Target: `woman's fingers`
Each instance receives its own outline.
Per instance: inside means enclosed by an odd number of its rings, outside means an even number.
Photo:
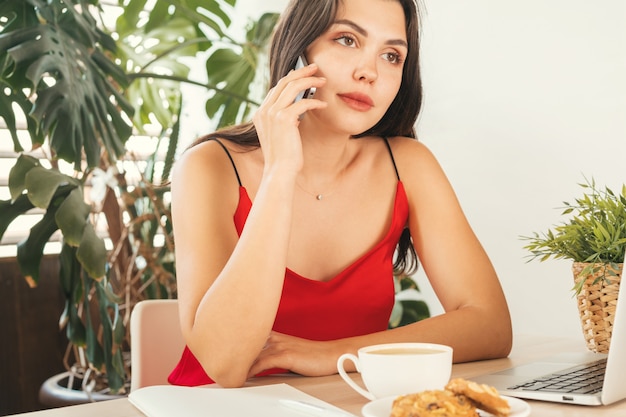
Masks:
[[[273,87],[268,94],[264,103],[271,107],[275,107],[278,109],[286,108],[293,104],[295,99],[301,91],[312,88],[322,88],[325,84],[327,80],[323,77],[314,76],[318,69],[317,64],[311,64],[297,70],[292,70]],[[308,109],[326,106],[318,99],[314,106],[307,106],[299,105],[295,107]]]
[[[277,164],[287,164],[297,171],[301,168],[302,161],[300,133],[298,128],[301,114],[313,109],[324,108],[327,104],[321,100],[313,99],[300,100],[294,104],[294,100],[300,91],[311,87],[320,88],[326,83],[326,78],[313,76],[317,70],[317,65],[312,65],[291,71],[284,77],[271,89],[252,119],[256,128],[267,167]]]

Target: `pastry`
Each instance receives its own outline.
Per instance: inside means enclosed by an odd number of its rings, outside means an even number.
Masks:
[[[511,410],[508,401],[500,396],[498,392],[495,388],[485,384],[481,384],[463,379],[459,378],[454,378],[446,385],[446,389],[456,394],[465,396],[475,403],[478,408],[500,417],[505,417],[509,415]]]
[[[480,417],[473,402],[463,395],[458,395],[450,391],[444,390],[432,390],[418,393],[400,396],[395,399],[392,406],[391,417]]]
[[[399,396],[393,402],[390,417],[479,417],[477,409],[481,409],[498,417],[507,417],[510,413],[510,406],[507,400],[501,397],[494,387],[459,378],[455,378],[449,381],[444,390],[432,390]]]

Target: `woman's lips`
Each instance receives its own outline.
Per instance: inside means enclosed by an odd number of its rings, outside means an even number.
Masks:
[[[372,100],[369,96],[363,94],[357,93],[346,93],[344,94],[338,94],[339,98],[343,101],[350,107],[358,111],[362,112],[370,110],[374,104]]]

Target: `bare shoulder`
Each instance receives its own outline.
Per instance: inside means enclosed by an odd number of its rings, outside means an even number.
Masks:
[[[196,145],[186,150],[175,163],[172,179],[172,193],[173,201],[179,204],[193,201],[202,206],[207,206],[210,202],[210,207],[216,208],[216,202],[225,209],[231,210],[237,204],[239,193],[239,186],[235,169],[227,153],[217,141],[211,140]],[[236,150],[226,141],[220,141],[230,152]]]
[[[413,177],[420,177],[424,175],[432,175],[438,173],[444,174],[436,158],[430,150],[425,144],[414,138],[404,137],[398,136],[389,138],[389,143],[391,147],[399,172],[401,178],[406,181]]]
[[[211,140],[193,146],[185,150],[175,164],[175,175],[183,175],[181,176],[204,174],[214,174],[209,177],[226,173],[223,168],[231,164],[225,151],[217,141]],[[225,141],[221,141],[224,145],[228,147]]]
[[[399,174],[411,206],[423,214],[428,212],[433,207],[445,207],[451,209],[459,207],[455,192],[447,176],[435,156],[426,145],[416,139],[404,137],[396,137],[389,140]],[[443,215],[443,210],[439,209],[438,215]]]
[[[202,183],[206,188],[221,187],[225,190],[230,189],[237,190],[238,184],[237,175],[235,165],[230,159],[238,153],[240,153],[237,146],[226,140],[212,140],[200,143],[189,148],[180,156],[175,165],[173,175],[173,188],[182,182]]]
[[[432,154],[426,145],[422,142],[417,139],[409,137],[399,136],[387,138],[393,151],[395,156],[397,152],[399,158],[406,154],[409,158],[418,157],[432,157]]]

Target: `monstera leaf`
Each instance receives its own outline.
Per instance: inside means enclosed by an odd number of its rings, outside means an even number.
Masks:
[[[76,253],[77,259],[88,275],[94,279],[101,279],[105,274],[107,254],[104,242],[95,232],[88,218],[90,207],[84,201],[82,184],[76,179],[55,170],[41,166],[35,158],[22,154],[10,172],[9,179],[12,201],[0,201],[2,212],[0,219],[0,237],[4,234],[7,227],[14,219],[35,207],[46,209],[43,218],[31,229],[29,234],[18,246],[17,261],[29,285],[36,286],[39,280],[39,268],[44,252],[44,246],[56,230],[61,230],[65,244],[78,248]]]
[[[21,152],[24,150],[19,141],[17,133],[18,129],[16,117],[13,107],[14,103],[20,108],[24,114],[28,114],[32,108],[32,104],[22,90],[14,91],[0,78],[0,118],[4,119],[6,125],[13,141],[13,148],[15,152]],[[31,138],[33,138],[33,143],[42,143],[44,139],[43,133],[38,129],[35,121],[31,118],[27,118],[27,129]]]
[[[18,247],[17,261],[28,283],[36,287],[45,245],[52,236],[61,238],[59,282],[67,302],[59,323],[65,331],[78,361],[97,371],[90,384],[103,382],[112,393],[126,391],[129,365],[121,353],[128,347],[128,334],[124,322],[137,299],[176,297],[174,248],[167,182],[177,150],[182,101],[181,83],[201,86],[215,93],[207,108],[219,127],[247,116],[260,97],[251,97],[249,84],[260,79],[257,56],[263,54],[278,15],[266,15],[248,30],[244,42],[235,41],[228,33],[237,0],[0,0],[0,117],[9,130],[15,152],[20,154],[9,175],[10,200],[0,201],[0,239],[11,223],[24,214],[44,212]],[[153,155],[142,161],[138,178],[117,159],[123,154],[132,160],[134,152],[125,149],[132,127],[140,131],[145,124],[157,122],[163,128]],[[208,51],[207,79],[190,80],[192,59],[201,51]],[[103,200],[92,197],[96,167],[111,173]],[[100,26],[108,20],[95,15],[107,7],[122,9],[114,28]],[[24,129],[24,119],[33,149],[42,148],[38,153],[23,153],[27,143],[17,132]],[[160,159],[166,140],[168,145],[165,164]],[[107,250],[102,236],[108,232],[111,249]],[[74,171],[65,166],[59,159],[73,163]],[[157,237],[165,242],[160,248]]]
[[[22,152],[23,148],[19,141],[17,133],[18,129],[14,105],[20,108],[23,114],[28,114],[32,108],[32,104],[24,90],[29,84],[23,72],[11,72],[11,67],[7,68],[8,62],[7,50],[0,48],[0,116],[4,121],[10,133],[13,143],[14,152]],[[0,21],[6,21],[3,28],[0,23],[0,33],[4,33],[20,27],[38,23],[37,16],[33,13],[28,13],[28,8],[24,8],[24,2],[15,0],[4,0],[0,2]],[[33,119],[27,118],[27,127],[30,137],[33,138],[33,143],[42,143],[44,139],[43,135],[38,131],[36,123]],[[5,74],[8,70],[11,76],[11,82],[5,81]]]
[[[4,96],[0,105],[6,110],[14,102],[24,110],[37,124],[36,134],[31,139],[35,147],[42,144],[44,138],[48,136],[51,148],[58,157],[74,164],[76,169],[82,169],[81,161],[84,154],[88,166],[96,166],[100,160],[101,148],[105,149],[111,160],[124,153],[124,145],[131,133],[131,126],[123,113],[132,114],[132,108],[122,95],[121,88],[127,85],[127,78],[122,70],[105,55],[106,50],[116,48],[113,39],[98,29],[88,7],[92,2],[85,0],[6,0],[0,11],[5,19],[12,23],[5,26],[0,34],[1,83],[12,88],[12,95]],[[33,24],[32,18],[17,21],[9,6],[26,9],[25,2],[36,6],[38,24]],[[33,103],[30,109],[19,90],[28,89]],[[7,124],[14,130],[15,124],[10,119]]]
[[[172,77],[186,79],[189,73],[189,67],[183,62],[185,57],[194,57],[198,50],[197,44],[188,40],[197,38],[197,29],[189,20],[177,16],[176,12],[170,13],[171,6],[167,0],[156,2],[150,10],[146,11],[146,0],[130,0],[123,13],[116,20],[116,31],[119,37],[116,55],[120,61],[120,66],[128,69],[133,81],[125,93],[135,109],[134,124],[141,130],[144,125],[150,123],[151,114],[165,129],[174,123],[173,117],[178,111],[181,96],[180,83],[167,78]]]
[[[215,50],[207,60],[206,65],[207,76],[210,84],[220,87],[212,97],[206,102],[206,112],[209,117],[220,115],[218,127],[229,125],[246,119],[257,103],[249,98],[251,94],[250,87],[258,72],[258,58],[263,55],[267,44],[278,18],[278,14],[266,13],[247,31],[247,43],[231,49],[224,48]]]
[[[132,82],[127,90],[126,95],[135,108],[134,124],[140,130],[145,125],[155,120],[166,129],[173,126],[182,101],[181,82],[207,87],[200,81],[195,82],[189,79],[190,68],[188,66],[200,51],[210,50],[216,41],[232,43],[225,31],[230,25],[235,0],[160,0],[147,10],[147,0],[129,0],[122,14],[117,19],[115,29],[119,36],[117,55],[120,61],[120,66],[128,69],[128,75]]]

